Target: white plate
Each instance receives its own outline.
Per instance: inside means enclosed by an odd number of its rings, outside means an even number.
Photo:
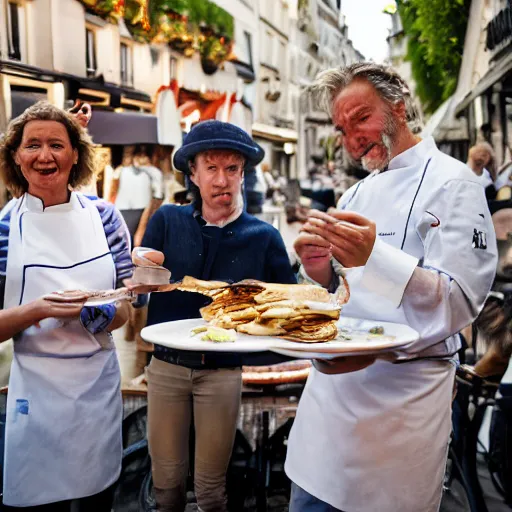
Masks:
[[[208,324],[203,319],[182,320],[157,324],[144,328],[141,332],[142,338],[149,342],[180,350],[249,353],[269,350],[293,357],[309,359],[317,357],[329,358],[333,357],[379,353],[394,350],[405,346],[417,340],[419,334],[408,326],[400,324],[343,317],[338,321],[339,330],[348,329],[347,334],[353,338],[349,340],[337,340],[321,343],[300,343],[267,336],[252,336],[237,332],[237,341],[231,342],[216,343],[201,340],[201,334],[194,336],[190,336],[191,329]],[[375,326],[383,326],[385,335],[382,337],[369,338],[368,331]]]

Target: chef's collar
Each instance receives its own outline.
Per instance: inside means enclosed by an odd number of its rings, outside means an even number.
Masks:
[[[420,164],[427,156],[431,150],[436,148],[436,146],[433,138],[429,136],[405,151],[393,158],[389,163],[387,170],[390,170],[408,167]]]
[[[25,207],[29,210],[35,212],[62,212],[81,209],[85,207],[80,200],[75,192],[71,192],[70,196],[70,200],[66,203],[61,204],[48,207],[45,208],[42,200],[39,198],[32,195],[27,192],[25,195]]]

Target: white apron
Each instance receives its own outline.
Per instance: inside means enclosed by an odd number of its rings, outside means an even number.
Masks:
[[[436,512],[439,504],[449,436],[451,429],[451,392],[454,381],[454,366],[448,361],[419,361],[395,364],[379,360],[366,369],[348,374],[328,375],[312,370],[299,405],[298,416],[290,435],[286,465],[286,471],[291,480],[314,496],[345,512]],[[429,161],[428,156],[419,167],[397,169],[366,179],[364,194],[355,193],[346,207],[376,221],[377,234],[385,242],[418,258],[423,257],[423,245],[415,230],[416,220],[409,215],[425,169]],[[408,324],[403,311],[383,296],[377,296],[357,283],[362,277],[362,268],[348,269],[347,279],[353,293],[343,311],[343,315]],[[389,194],[382,194],[381,190],[390,190]],[[425,439],[433,440],[426,446]]]
[[[33,326],[16,337],[8,392],[4,476],[4,503],[13,506],[32,506],[89,496],[100,492],[115,482],[120,473],[122,450],[121,426],[122,418],[119,365],[112,341],[107,333],[94,336],[82,327],[78,319],[66,321],[47,319],[41,322],[39,327]],[[27,303],[47,293],[59,290],[111,288],[115,282],[115,268],[99,213],[94,204],[82,195],[72,193],[69,203],[44,209],[40,200],[25,193],[12,210],[8,251],[5,309]]]

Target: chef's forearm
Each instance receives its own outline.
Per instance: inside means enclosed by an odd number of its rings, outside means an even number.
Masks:
[[[128,321],[130,315],[130,311],[131,305],[126,301],[122,301],[116,304],[116,313],[111,323],[108,328],[109,331],[112,331],[121,327]]]
[[[0,343],[9,340],[22,331],[30,327],[41,320],[41,315],[39,315],[37,310],[32,304],[28,303],[23,305],[6,309],[0,311]]]
[[[408,352],[417,352],[425,349],[457,333],[472,322],[483,304],[465,295],[458,283],[446,274],[417,267],[414,272],[405,290],[402,300],[402,306],[408,324],[420,333],[420,340],[409,347]]]

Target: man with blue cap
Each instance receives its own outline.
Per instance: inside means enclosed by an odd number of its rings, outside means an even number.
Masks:
[[[270,225],[244,212],[242,190],[245,168],[259,164],[265,154],[246,132],[234,125],[218,121],[205,121],[195,126],[185,138],[183,146],[174,155],[174,166],[189,176],[194,186],[195,198],[193,204],[185,206],[165,205],[156,212],[149,223],[142,245],[163,252],[165,256],[164,266],[170,270],[175,281],[180,281],[186,274],[200,279],[235,282],[251,278],[267,282],[294,283],[295,279],[281,235]],[[173,350],[157,345],[148,370],[148,433],[157,511],[183,512],[186,504],[186,481],[189,459],[189,432],[193,415],[195,434],[195,491],[200,511],[226,512],[226,474],[233,446],[241,396],[241,359],[238,354],[214,352],[201,353]],[[148,324],[200,317],[199,309],[209,301],[202,295],[177,291],[170,293],[152,294],[149,305]]]

